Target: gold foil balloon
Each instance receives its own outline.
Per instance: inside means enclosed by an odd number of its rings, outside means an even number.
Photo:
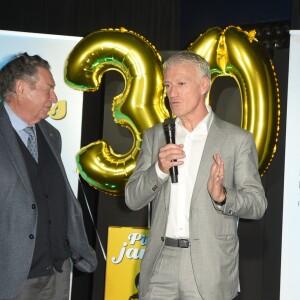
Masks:
[[[164,104],[164,95],[161,58],[154,47],[146,39],[134,32],[122,29],[105,29],[94,32],[83,38],[74,48],[67,59],[65,67],[65,80],[68,85],[75,89],[92,93],[100,88],[101,79],[104,73],[111,70],[117,71],[123,76],[125,83],[124,91],[112,100],[112,111],[115,123],[129,129],[133,136],[133,144],[129,153],[121,154],[114,152],[111,146],[103,140],[96,141],[82,148],[76,156],[77,167],[82,177],[92,186],[111,195],[122,195],[127,181],[135,167],[140,148],[143,132],[150,127],[166,118],[168,114]]]
[[[278,85],[272,62],[266,56],[257,40],[255,38],[255,31],[248,32],[244,31],[239,27],[229,26],[223,30],[219,28],[215,27],[208,30],[202,34],[190,45],[189,50],[199,54],[205,58],[211,66],[212,84],[218,76],[229,76],[235,79],[240,90],[242,101],[242,110],[241,127],[249,131],[253,134],[258,153],[259,161],[259,170],[262,177],[268,168],[274,156],[278,139],[280,116],[280,106]]]
[[[133,136],[133,144],[131,149],[128,153],[122,154],[115,153],[109,144],[102,140],[96,141],[82,148],[76,156],[77,167],[82,177],[95,188],[112,195],[122,195],[128,178],[133,172],[140,149],[143,131],[162,121],[169,115],[164,104],[164,94],[161,59],[155,48],[144,38],[136,33],[121,29],[103,29],[90,34],[81,40],[71,52],[66,62],[65,69],[65,80],[68,85],[75,89],[88,92],[94,92],[100,88],[101,80],[104,73],[111,70],[117,71],[123,76],[125,84],[124,91],[112,100],[112,111],[115,123],[129,129]],[[241,127],[253,133],[258,152],[260,174],[264,175],[272,160],[275,152],[278,138],[280,115],[279,93],[276,76],[272,63],[266,56],[255,37],[255,31],[247,32],[238,27],[230,26],[224,29],[214,27],[202,34],[190,45],[189,49],[203,56],[211,64],[212,84],[218,76],[229,76],[235,79],[240,90],[242,102],[242,110]]]

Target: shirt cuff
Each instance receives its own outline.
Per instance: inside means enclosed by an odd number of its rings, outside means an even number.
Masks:
[[[159,178],[163,180],[164,180],[170,175],[168,174],[167,174],[161,171],[158,165],[158,162],[156,162],[155,166],[156,172]]]

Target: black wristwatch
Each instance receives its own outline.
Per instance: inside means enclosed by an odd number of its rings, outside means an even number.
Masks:
[[[214,200],[214,203],[219,206],[221,206],[225,205],[227,198],[227,191],[225,187],[223,185],[223,191],[225,196],[224,200],[223,200],[220,202],[218,202]]]

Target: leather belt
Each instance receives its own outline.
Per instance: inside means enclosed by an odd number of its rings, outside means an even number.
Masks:
[[[187,248],[190,246],[190,243],[188,239],[175,239],[167,237],[165,237],[165,245],[168,246],[174,247]]]

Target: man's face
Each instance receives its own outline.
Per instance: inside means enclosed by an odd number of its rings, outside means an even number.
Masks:
[[[164,83],[172,112],[175,115],[182,118],[187,118],[191,117],[196,114],[203,106],[200,105],[200,103],[205,101],[205,96],[208,89],[209,83],[208,78],[202,76],[197,68],[194,64],[190,63],[179,63],[175,65],[166,69],[164,75]]]
[[[28,124],[34,124],[47,117],[47,115],[53,104],[57,102],[57,97],[54,91],[55,83],[52,75],[50,71],[44,68],[38,68],[37,77],[37,82],[33,85],[25,81],[23,84],[23,95],[19,102],[19,108],[22,114],[25,118]]]

